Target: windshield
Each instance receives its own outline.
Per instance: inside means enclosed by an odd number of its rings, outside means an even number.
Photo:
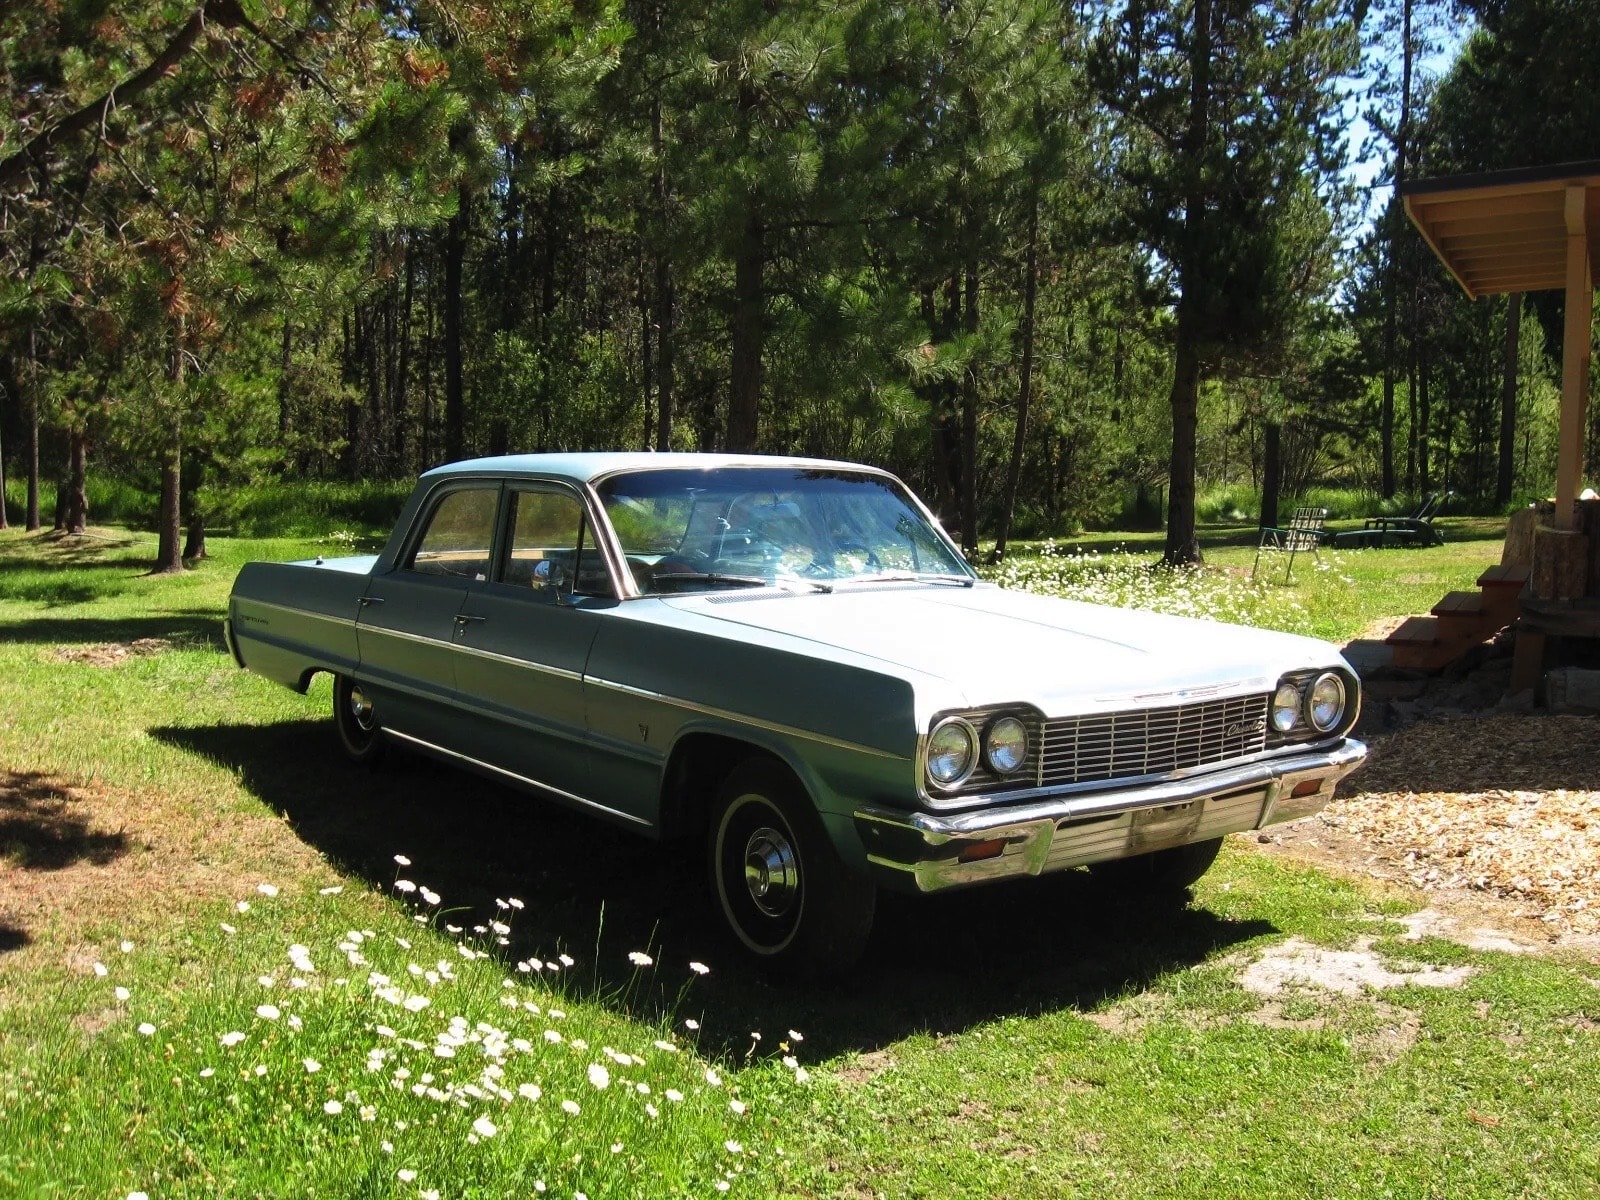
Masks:
[[[597,489],[641,592],[649,595],[765,585],[826,588],[850,580],[956,577],[968,583],[972,572],[929,523],[896,481],[868,473],[788,467],[724,467],[701,470],[659,469],[618,474],[602,482]]]

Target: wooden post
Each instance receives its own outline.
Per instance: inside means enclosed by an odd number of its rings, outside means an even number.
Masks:
[[[1571,184],[1565,190],[1566,256],[1566,293],[1563,356],[1563,385],[1560,417],[1555,518],[1557,529],[1568,530],[1574,528],[1575,506],[1581,475],[1589,365],[1593,297],[1585,222],[1586,187]]]

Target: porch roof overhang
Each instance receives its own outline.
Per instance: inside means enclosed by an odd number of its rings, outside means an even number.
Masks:
[[[1568,237],[1581,232],[1587,242],[1591,288],[1596,283],[1592,269],[1600,257],[1600,160],[1413,181],[1400,189],[1405,210],[1434,252],[1470,297],[1566,288]],[[1569,213],[1569,189],[1581,189],[1581,215]],[[1571,216],[1579,215],[1578,229],[1572,229]]]
[[[1573,528],[1581,476],[1590,362],[1590,342],[1596,265],[1600,256],[1600,160],[1417,181],[1403,185],[1400,193],[1408,216],[1469,297],[1557,289],[1565,290],[1562,400],[1556,474],[1556,526],[1561,529]]]

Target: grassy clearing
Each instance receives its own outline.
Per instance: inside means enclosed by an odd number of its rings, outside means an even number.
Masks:
[[[698,891],[696,855],[653,846],[435,765],[405,758],[375,774],[343,765],[326,718],[327,688],[302,698],[233,669],[217,636],[222,600],[240,561],[310,555],[328,541],[216,542],[219,557],[177,581],[142,575],[151,548],[108,530],[83,542],[0,538],[0,1195],[419,1196],[670,1196],[867,1196],[1593,1196],[1600,1157],[1600,967],[1398,941],[1409,900],[1230,848],[1185,908],[1110,905],[1077,877],[887,905],[868,963],[851,986],[830,992],[777,988],[744,972]],[[1493,557],[1493,545],[1458,539],[1439,551],[1355,551],[1259,591],[1252,618],[1300,629],[1353,624],[1416,593],[1430,601]],[[1472,966],[1466,985],[1347,996],[1307,989],[1266,1000],[1240,985],[1241,964],[1290,937],[1404,963]],[[1230,613],[1254,548],[1217,550],[1219,611]],[[1192,579],[1139,570],[1151,604],[1198,605]],[[1353,613],[1321,612],[1315,592],[1337,586]],[[1097,588],[1128,567],[1075,566]]]
[[[1163,535],[1109,534],[1059,542],[1029,543],[984,574],[999,583],[1068,598],[1241,623],[1346,641],[1380,618],[1426,611],[1448,591],[1470,589],[1484,568],[1498,562],[1505,522],[1494,518],[1454,518],[1442,523],[1447,544],[1428,548],[1321,549],[1316,555],[1297,554],[1290,573],[1287,555],[1271,550],[1261,553],[1258,567],[1255,528],[1223,527],[1204,530],[1205,566],[1176,572],[1157,567]]]

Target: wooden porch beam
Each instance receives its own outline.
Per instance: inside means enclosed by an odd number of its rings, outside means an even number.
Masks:
[[[1587,187],[1570,184],[1565,191],[1564,213],[1566,228],[1566,293],[1563,347],[1563,382],[1558,453],[1555,519],[1557,529],[1569,530],[1575,527],[1577,495],[1581,476],[1593,304],[1586,224]]]

